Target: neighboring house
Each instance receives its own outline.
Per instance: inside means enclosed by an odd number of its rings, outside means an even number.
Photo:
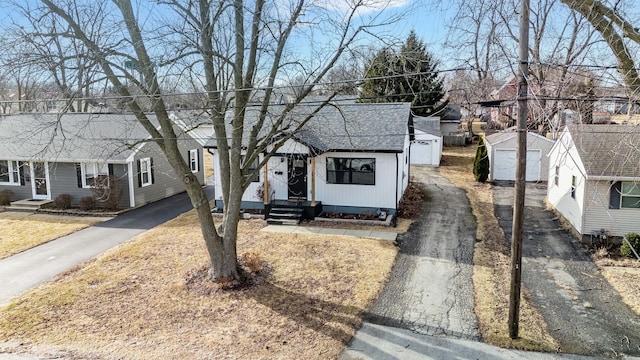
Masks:
[[[457,104],[449,104],[445,109],[443,114],[440,118],[440,131],[443,137],[444,146],[463,146],[467,144],[467,141],[470,141],[470,134],[464,132],[462,125],[462,121],[461,106]]]
[[[610,125],[571,125],[565,129],[549,154],[550,166],[547,195],[548,201],[573,227],[578,233],[586,237],[601,234],[609,234],[613,236],[623,236],[629,232],[640,232],[640,128],[636,126]]]
[[[51,200],[62,194],[71,194],[73,204],[78,204],[80,198],[93,195],[91,186],[94,181],[113,175],[119,178],[123,192],[119,203],[120,207],[134,207],[161,199],[184,191],[183,176],[174,172],[159,147],[132,114],[90,114],[86,113],[46,114],[31,113],[27,114],[0,116],[0,190],[7,189],[12,192],[12,200],[32,199]],[[203,182],[202,144],[176,126],[181,152],[193,171]],[[154,115],[147,115],[153,123],[157,123]]]
[[[485,142],[490,163],[490,167],[489,180],[493,181],[498,180],[515,180],[517,159],[516,155],[517,143],[517,132],[507,131],[486,135]],[[545,181],[548,172],[549,164],[547,156],[555,141],[531,132],[527,132],[526,181]]]
[[[440,130],[440,119],[437,117],[420,117],[414,116],[411,120],[410,127],[413,126],[413,135],[411,138],[410,163],[413,164],[439,165],[442,156],[443,140]]]
[[[410,103],[339,104],[329,104],[316,113],[300,132],[293,134],[268,162],[244,193],[241,204],[244,209],[269,209],[271,202],[290,203],[293,207],[301,204],[311,208],[315,215],[321,211],[346,213],[395,214],[409,180],[409,131]],[[205,146],[213,154],[216,202],[216,207],[223,208],[219,155],[215,139],[211,139]],[[299,105],[288,116],[292,122],[299,121],[312,114],[317,106]],[[285,109],[285,105],[270,105],[268,119],[279,117]],[[249,107],[246,111],[246,122],[251,123],[259,117],[259,107]],[[265,181],[268,185],[267,199],[262,192]],[[245,132],[251,127],[245,124]]]

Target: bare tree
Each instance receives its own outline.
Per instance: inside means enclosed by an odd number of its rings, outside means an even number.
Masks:
[[[632,95],[636,98],[640,96],[640,74],[637,63],[634,59],[632,54],[638,54],[638,46],[640,46],[640,32],[638,27],[637,18],[635,24],[624,14],[623,3],[618,1],[612,3],[590,0],[560,0],[567,6],[578,13],[591,24],[594,29],[601,35],[613,53],[617,60],[619,72],[623,78],[625,83],[629,88]]]
[[[106,26],[119,36],[98,36],[89,29],[83,17],[87,9],[95,7],[96,3],[77,0],[41,0],[40,13],[53,15],[65,25],[65,31],[55,34],[81,41],[89,57],[99,65],[103,74],[164,153],[175,172],[181,176],[190,199],[197,212],[212,266],[209,274],[213,280],[238,278],[236,246],[241,197],[260,167],[330,99],[331,95],[306,117],[292,120],[290,114],[304,99],[367,29],[397,20],[397,13],[391,18],[385,17],[379,5],[389,1],[378,1],[374,11],[366,6],[370,1],[350,1],[345,8],[329,6],[322,2],[300,0],[280,1],[258,0],[172,0],[138,3],[136,9],[130,0],[116,0],[100,3],[111,22]],[[179,152],[176,131],[170,119],[166,93],[161,86],[162,78],[169,75],[191,80],[201,86],[206,94],[204,107],[214,127],[220,162],[225,215],[217,228],[212,218],[210,206],[202,186]],[[294,73],[304,76],[308,85],[287,104],[282,113],[269,115],[269,106],[275,96],[274,88]],[[246,118],[247,107],[258,98],[259,118],[249,122]],[[144,111],[143,101],[148,103],[161,127],[155,127]],[[310,56],[303,56],[295,51],[306,45]],[[133,96],[131,89],[131,83],[145,96]],[[129,61],[135,65],[136,75],[124,65]],[[255,171],[250,165],[257,159],[261,165]],[[166,29],[182,29],[178,33]]]
[[[532,115],[532,126],[543,132],[548,131],[551,121],[558,112],[564,108],[563,99],[567,88],[571,83],[587,81],[584,72],[574,70],[586,63],[597,43],[593,30],[582,16],[576,12],[563,6],[556,0],[537,0],[531,2],[531,11],[530,26],[532,37],[530,44],[530,57],[531,61],[529,79],[533,97],[529,111]],[[456,49],[471,49],[465,52],[457,51],[459,61],[471,67],[476,74],[478,90],[486,89],[486,84],[491,83],[493,79],[516,76],[515,54],[517,54],[518,36],[518,20],[519,2],[511,0],[489,0],[475,1],[459,0],[460,10],[455,17],[450,29],[449,44]],[[484,92],[485,99],[489,94]]]

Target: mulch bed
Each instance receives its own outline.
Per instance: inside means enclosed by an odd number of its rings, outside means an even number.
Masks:
[[[409,183],[409,184],[402,199],[401,199],[398,211],[398,217],[411,219],[415,219],[419,217],[422,212],[422,207],[425,200],[425,194],[423,190],[417,184],[413,183]]]

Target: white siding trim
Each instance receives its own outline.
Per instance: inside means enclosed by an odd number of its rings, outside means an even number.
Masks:
[[[134,207],[136,206],[134,189],[135,189],[134,183],[133,170],[133,163],[129,162],[127,165],[127,171],[128,183],[130,198],[130,207]]]

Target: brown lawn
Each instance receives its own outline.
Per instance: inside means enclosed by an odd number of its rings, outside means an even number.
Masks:
[[[360,325],[362,313],[369,307],[385,283],[397,251],[391,242],[335,236],[313,235],[286,235],[258,231],[266,224],[261,220],[241,221],[238,253],[258,253],[265,265],[259,274],[264,283],[236,291],[215,291],[208,295],[187,289],[184,280],[207,265],[206,253],[194,212],[189,212],[132,240],[68,272],[55,281],[27,293],[0,310],[0,341],[12,341],[9,351],[82,359],[163,359],[247,358],[258,359],[324,359],[336,357]]]
[[[85,228],[100,221],[94,218],[89,218],[85,219],[74,217],[57,216],[41,214],[19,213],[6,213],[0,213],[0,243],[0,259],[13,255],[42,244]]]
[[[604,276],[612,286],[621,296],[623,300],[636,314],[640,315],[640,285],[640,261],[634,258],[627,258],[616,256],[611,256],[607,250],[603,248],[595,252],[593,256],[595,263],[601,270]]]
[[[542,317],[530,302],[527,290],[523,288],[520,314],[519,339],[511,340],[508,333],[509,288],[510,280],[510,251],[504,233],[495,216],[493,206],[493,193],[491,185],[475,182],[472,171],[476,146],[467,147],[450,147],[444,149],[440,173],[458,187],[466,191],[477,222],[477,240],[474,251],[474,267],[473,274],[475,311],[478,318],[481,335],[485,342],[503,347],[540,351],[556,351],[557,344],[550,334]]]

